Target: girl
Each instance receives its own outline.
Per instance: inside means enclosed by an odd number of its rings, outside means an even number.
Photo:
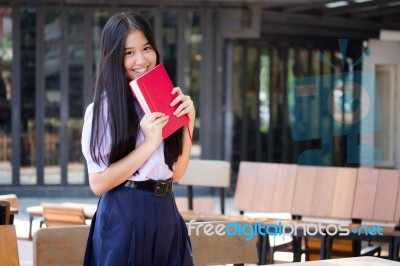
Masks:
[[[92,222],[85,255],[84,265],[157,265],[193,265],[190,241],[184,221],[177,209],[172,191],[172,182],[180,180],[186,169],[191,151],[191,137],[194,127],[195,109],[191,98],[183,94],[180,88],[176,87],[171,92],[177,96],[170,104],[177,107],[174,116],[188,115],[190,119],[189,124],[166,139],[162,139],[162,129],[168,121],[169,117],[161,113],[144,114],[129,87],[129,82],[160,63],[160,59],[152,29],[142,17],[132,13],[121,13],[111,17],[106,24],[101,35],[98,72],[95,84],[94,102],[87,107],[82,134],[82,150],[87,162],[90,186],[93,192],[100,197],[97,210]]]

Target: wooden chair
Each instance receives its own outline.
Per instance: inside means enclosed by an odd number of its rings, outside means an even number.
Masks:
[[[0,225],[0,265],[15,266],[19,266],[19,259],[17,239],[15,227],[14,225]]]
[[[235,193],[233,203],[234,208],[240,212],[240,214],[244,214],[245,211],[255,211],[254,204],[253,205],[255,196],[254,192],[257,188],[257,183],[259,167],[259,163],[245,161],[241,161],[239,167],[238,175]]]
[[[238,178],[234,200],[234,208],[242,214],[246,212],[253,212],[266,214],[277,213],[291,213],[291,210],[295,187],[298,166],[293,164],[267,163],[241,161],[239,167]],[[285,251],[292,252],[292,241],[285,241],[279,244],[272,244],[269,236],[260,238],[261,242],[260,263],[264,264],[267,259],[271,265],[273,262],[273,256],[276,251]]]
[[[223,221],[216,221],[214,222],[195,222],[191,224],[191,229],[189,228],[190,237],[194,259],[197,266],[201,266],[217,264],[239,264],[248,263],[257,264],[258,260],[257,247],[257,238],[253,237],[249,240],[245,239],[248,237],[243,234],[231,236],[225,233],[224,235],[219,235],[215,233],[211,235],[205,233],[204,226],[209,226],[215,229],[218,226],[226,226],[231,222]],[[195,229],[200,226],[199,230]],[[244,223],[238,223],[241,225]]]
[[[10,204],[10,208],[20,209],[19,208],[18,198],[16,194],[3,194],[5,195],[0,195],[0,201],[4,201],[5,200],[9,202]],[[10,217],[9,224],[13,224],[14,220],[14,215],[10,215]]]
[[[82,266],[90,226],[86,225],[75,225],[75,226],[44,228],[37,229],[33,237],[33,266],[46,266],[50,265],[65,266]]]
[[[18,198],[16,194],[2,194],[4,195],[0,195],[0,200],[6,200],[10,202],[10,207],[12,207],[18,209],[19,207]]]
[[[399,221],[400,216],[400,205],[398,199],[400,199],[400,170],[396,169],[384,169],[364,168],[360,168],[358,177],[352,214],[352,218],[354,219],[384,222],[394,223]]]
[[[43,222],[42,220],[41,225],[44,223],[48,227],[58,226],[81,225],[86,225],[86,217],[84,211],[84,207],[80,206],[71,206],[51,204],[42,204],[43,210]]]
[[[10,204],[9,202],[5,200],[1,200],[0,203],[0,225],[8,225],[10,221]]]
[[[177,183],[187,186],[188,190],[188,209],[192,211],[194,209],[193,200],[194,197],[193,192],[193,186],[209,187],[218,188],[220,192],[220,210],[221,214],[225,214],[225,199],[226,189],[230,187],[231,173],[231,166],[230,162],[226,161],[218,160],[199,160],[190,160],[186,171],[184,177]],[[182,215],[184,216],[184,212]]]
[[[353,217],[353,204],[358,194],[360,178],[363,174],[363,170],[357,168],[341,167],[312,167],[314,174],[308,173],[307,178],[314,179],[308,183],[313,185],[306,188],[302,188],[297,193],[304,193],[309,196],[308,204],[304,204],[301,209],[294,209],[294,213],[301,216],[308,216],[326,219],[335,219],[345,221],[351,221]],[[366,255],[372,256],[377,253],[380,256],[381,246],[371,246],[361,249],[361,242],[353,241],[348,239],[330,238],[328,244],[330,251],[329,256],[333,258],[337,258],[353,256]],[[320,260],[320,239],[317,237],[307,237],[304,239],[305,245],[303,252],[306,254],[306,260]],[[295,200],[297,207],[301,204]],[[298,180],[304,184],[305,180]]]
[[[396,169],[380,169],[363,167],[358,169],[358,176],[352,212],[352,218],[354,222],[361,224],[362,220],[373,221],[377,223],[395,223],[400,221],[400,170]],[[370,246],[362,250],[359,244],[353,255],[355,256],[374,253],[378,252],[378,256],[380,256],[380,246]],[[365,250],[369,251],[366,254]]]

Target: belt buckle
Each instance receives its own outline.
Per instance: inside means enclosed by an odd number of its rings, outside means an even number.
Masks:
[[[157,181],[155,190],[154,192],[155,196],[163,196],[161,197],[165,196],[165,195],[168,191],[168,181],[159,181],[161,180]]]

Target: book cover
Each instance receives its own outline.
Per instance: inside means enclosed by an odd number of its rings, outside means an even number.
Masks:
[[[164,126],[162,135],[164,139],[189,122],[189,117],[186,115],[179,117],[174,116],[173,113],[179,105],[179,104],[172,107],[170,105],[171,101],[178,95],[174,94],[170,94],[175,86],[173,84],[163,64],[158,64],[158,65],[129,83],[132,91],[137,99],[141,107],[146,114],[154,112],[160,112],[170,116],[168,123]]]

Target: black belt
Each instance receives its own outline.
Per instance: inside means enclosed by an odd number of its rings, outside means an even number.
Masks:
[[[166,193],[172,191],[173,183],[172,178],[165,180],[161,180],[155,181],[157,180],[136,181],[128,180],[123,183],[123,186],[131,188],[135,188],[144,190],[152,192],[157,196],[165,196]]]

